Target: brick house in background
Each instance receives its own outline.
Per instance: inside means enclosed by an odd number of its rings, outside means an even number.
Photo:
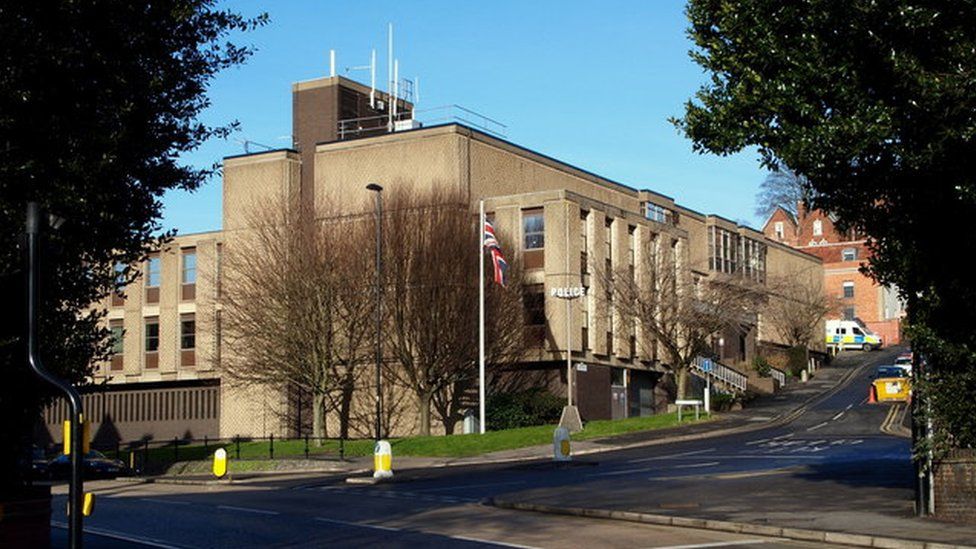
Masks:
[[[899,298],[896,289],[883,286],[861,272],[860,268],[870,257],[866,236],[852,230],[841,232],[835,224],[836,220],[831,214],[818,210],[808,211],[802,202],[798,204],[796,216],[782,208],[777,208],[764,225],[763,232],[766,237],[819,257],[823,261],[825,292],[838,300],[838,307],[832,318],[851,319],[858,318],[873,331],[881,335],[885,344],[895,344],[900,342],[900,322],[905,313],[904,305]]]

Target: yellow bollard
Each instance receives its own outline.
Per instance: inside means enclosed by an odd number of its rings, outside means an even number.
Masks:
[[[553,441],[554,461],[571,461],[571,450],[569,432],[565,427],[557,427],[554,432]]]
[[[71,451],[71,421],[66,419],[63,423],[63,455],[70,455]],[[91,426],[89,421],[84,420],[82,415],[83,453],[85,456],[90,450],[90,430]]]
[[[219,448],[214,453],[212,471],[215,477],[219,479],[224,477],[227,472],[227,451],[223,448]]]
[[[82,514],[86,517],[91,516],[94,510],[95,504],[95,495],[89,492],[85,492],[84,496],[82,508]]]
[[[381,440],[375,444],[374,451],[374,470],[373,479],[388,479],[393,477],[392,466],[392,451],[389,441]]]

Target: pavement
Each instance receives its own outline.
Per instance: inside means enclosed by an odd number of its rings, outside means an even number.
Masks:
[[[904,407],[866,404],[867,389],[874,366],[891,360],[897,349],[883,352],[846,354],[807,383],[758,401],[744,411],[725,414],[715,421],[573,444],[575,460],[561,464],[551,462],[549,445],[460,459],[394,457],[395,482],[375,485],[350,485],[345,480],[372,465],[366,460],[344,462],[342,472],[242,475],[232,483],[212,484],[185,479],[158,479],[156,484],[115,482],[92,486],[100,495],[99,511],[86,524],[114,540],[168,547],[260,547],[269,545],[500,546],[543,547],[587,546],[708,547],[818,547],[832,544],[857,546],[941,548],[975,543],[976,527],[914,518],[910,442],[898,426]]]

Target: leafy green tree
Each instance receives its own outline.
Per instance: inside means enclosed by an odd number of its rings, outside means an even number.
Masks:
[[[976,289],[966,259],[976,253],[976,233],[970,226],[976,210],[976,62],[976,3],[878,0],[780,2],[775,0],[690,0],[687,11],[694,48],[690,55],[711,76],[675,123],[692,140],[696,151],[725,155],[756,145],[763,163],[772,170],[785,166],[808,180],[815,193],[811,206],[835,213],[843,226],[868,233],[873,254],[869,271],[879,282],[899,287],[908,303],[915,347],[927,351],[941,376],[971,369],[976,357]],[[972,432],[954,428],[953,415],[943,415],[942,428],[954,433]],[[976,440],[967,435],[952,444],[974,446]],[[970,419],[976,412],[976,404],[967,395]]]
[[[169,235],[160,233],[161,196],[170,189],[195,190],[216,168],[200,169],[179,162],[179,156],[210,138],[228,135],[236,124],[214,127],[196,120],[209,103],[205,92],[215,73],[243,62],[253,49],[225,42],[230,34],[264,25],[267,16],[249,18],[216,8],[214,0],[166,0],[150,2],[53,0],[36,2],[3,2],[0,7],[0,270],[7,295],[18,305],[24,303],[23,257],[20,247],[27,201],[38,201],[45,210],[67,219],[59,231],[50,231],[44,244],[40,318],[41,355],[48,369],[76,383],[84,383],[94,361],[105,356],[107,333],[97,324],[103,313],[89,308],[135,274],[128,266],[119,276],[114,265],[134,265]],[[29,455],[31,432],[41,405],[52,394],[28,373],[25,356],[23,308],[8,308],[0,335],[0,368],[5,373],[0,395],[0,493],[24,483],[24,457]]]

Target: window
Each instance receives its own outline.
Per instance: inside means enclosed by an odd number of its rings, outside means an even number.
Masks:
[[[145,319],[145,351],[148,353],[154,353],[158,351],[159,347],[159,330],[158,317],[154,317]]]
[[[854,298],[854,282],[848,281],[843,283],[843,298]]]
[[[775,235],[778,240],[783,240],[785,236],[784,224],[780,221],[774,223],[774,229]]]
[[[587,210],[581,210],[580,215],[580,260],[581,274],[588,274],[588,240],[587,221],[589,213]]]
[[[545,295],[542,291],[527,293],[523,296],[524,308],[524,320],[526,325],[531,326],[536,326],[545,325],[546,321],[545,310]]]
[[[544,248],[544,214],[542,210],[523,211],[523,228],[524,250],[540,249]]]
[[[625,369],[612,367],[611,370],[611,385],[614,386],[621,387],[625,386]]]
[[[855,318],[855,307],[846,307],[843,311],[843,319],[853,321]]]
[[[125,271],[126,265],[120,262],[116,262],[114,267],[116,288],[120,293],[126,282]]]
[[[847,248],[842,251],[842,261],[853,261],[857,260],[857,248]]]
[[[187,248],[182,251],[182,272],[181,279],[183,284],[195,284],[196,278],[196,252],[195,248]]]
[[[195,349],[195,315],[192,313],[181,315],[180,332],[180,347],[182,350]]]
[[[853,327],[852,329],[852,333],[855,335],[864,335],[862,331],[857,327]]]
[[[651,202],[645,202],[643,205],[643,212],[646,219],[662,223],[670,224],[674,224],[674,215],[673,211],[658,205]]]
[[[822,221],[818,219],[813,222],[813,226],[812,228],[814,236],[822,236],[823,232]]]
[[[147,262],[146,275],[147,277],[145,286],[154,288],[160,286],[161,266],[159,255],[150,256]]]
[[[121,355],[124,351],[123,345],[124,333],[123,325],[121,320],[110,321],[111,341],[111,352],[115,355]]]
[[[731,274],[736,272],[738,267],[739,243],[739,236],[727,230],[714,226],[709,226],[709,265],[711,270]]]

